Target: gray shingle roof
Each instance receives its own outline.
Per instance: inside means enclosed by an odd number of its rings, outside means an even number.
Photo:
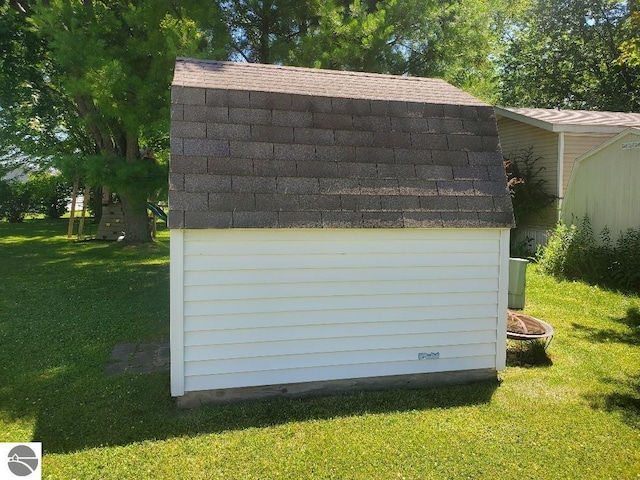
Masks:
[[[173,85],[176,86],[271,93],[281,93],[346,99],[341,102],[333,102],[332,107],[336,108],[340,104],[339,110],[357,113],[357,108],[351,100],[383,100],[403,102],[431,103],[453,105],[465,105],[486,106],[485,103],[440,79],[412,77],[404,77],[389,75],[258,64],[213,61],[178,58],[176,62]],[[285,98],[281,98],[285,103],[273,104],[274,108],[287,110],[290,102]],[[361,105],[368,111],[369,107],[365,101]]]
[[[174,228],[284,228],[511,227],[513,219],[493,108],[441,80],[275,66],[178,59],[172,90],[172,107],[169,227]]]
[[[594,132],[618,133],[629,127],[640,128],[640,113],[615,112],[607,111],[565,110],[537,108],[512,108],[502,107],[496,109],[497,114],[510,118],[528,123],[550,131],[559,131]]]

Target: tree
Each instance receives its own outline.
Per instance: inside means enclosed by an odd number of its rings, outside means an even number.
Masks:
[[[514,106],[625,111],[640,111],[640,65],[620,61],[621,49],[629,39],[627,27],[631,12],[629,2],[613,0],[540,0],[532,3],[522,16],[513,26],[506,40],[507,46],[500,60],[501,82],[500,104]]]
[[[0,179],[0,219],[5,218],[11,223],[21,223],[24,219],[26,214],[34,212],[35,206],[35,202],[33,192],[27,183],[16,180],[5,181]]]
[[[495,90],[495,66],[490,59],[503,25],[505,6],[512,2],[501,0],[442,0],[311,0],[304,2],[292,0],[233,0],[222,3],[228,30],[231,32],[229,50],[233,52],[232,57],[251,61],[323,68],[440,77],[483,97],[489,99]]]
[[[626,40],[622,42],[619,48],[621,54],[619,58],[619,63],[623,64],[631,68],[636,67],[640,67],[640,2],[636,1],[629,1],[630,10],[630,14],[623,27],[625,31]]]
[[[127,242],[151,242],[146,211],[146,197],[162,183],[166,183],[166,177],[150,153],[165,150],[168,144],[169,84],[176,55],[211,54],[213,36],[219,33],[214,27],[205,32],[207,19],[215,19],[215,3],[166,0],[124,1],[106,0],[53,0],[31,2],[15,2],[12,9],[6,2],[2,8],[3,21],[9,29],[0,38],[3,43],[1,88],[16,83],[1,96],[0,121],[5,128],[18,127],[11,146],[14,151],[45,157],[60,154],[83,156],[103,164],[104,184],[116,188],[128,223]]]

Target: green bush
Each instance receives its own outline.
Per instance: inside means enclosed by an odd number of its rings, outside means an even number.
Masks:
[[[33,192],[28,183],[24,183],[19,181],[13,180],[8,181],[0,180],[0,218],[4,218],[12,223],[19,223],[23,221],[27,213],[33,213],[35,204]]]
[[[508,182],[508,187],[512,202],[517,232],[517,227],[524,224],[535,215],[541,216],[547,207],[553,203],[556,197],[546,191],[547,181],[539,176],[546,167],[538,167],[537,162],[542,158],[533,156],[533,147],[517,151],[504,160],[504,164]],[[528,238],[519,241],[514,233],[510,247],[510,255],[514,257],[529,257],[533,254],[531,243],[533,239]]]
[[[553,203],[556,197],[546,191],[547,181],[539,176],[546,167],[538,167],[537,163],[542,157],[534,157],[532,147],[517,152],[504,159],[504,163],[508,181],[508,186],[512,201],[516,223],[520,223],[534,215],[540,215],[547,207]]]
[[[609,229],[605,228],[600,235],[600,242],[596,241],[589,219],[586,215],[579,223],[568,226],[564,222],[559,222],[550,236],[545,247],[538,252],[538,261],[542,270],[559,278],[574,280],[581,280],[606,287],[629,291],[640,292],[640,229],[630,229],[620,235],[614,246],[611,242]]]
[[[67,183],[61,175],[39,174],[29,178],[28,184],[31,190],[35,204],[35,209],[37,213],[41,213],[47,216],[47,218],[54,219],[60,218],[66,212],[69,201],[72,194],[72,186]]]
[[[609,274],[614,284],[631,290],[640,292],[640,229],[629,229],[618,238],[612,259],[609,265]]]
[[[30,176],[26,182],[21,182],[16,180],[0,181],[0,218],[6,218],[9,222],[16,223],[22,222],[27,214],[43,214],[52,219],[56,219],[64,215],[70,197],[72,188],[65,182],[61,176],[42,173],[38,173]]]

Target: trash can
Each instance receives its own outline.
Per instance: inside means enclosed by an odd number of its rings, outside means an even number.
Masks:
[[[508,295],[508,308],[515,309],[523,309],[525,304],[526,272],[528,260],[519,258],[509,258],[509,272]]]

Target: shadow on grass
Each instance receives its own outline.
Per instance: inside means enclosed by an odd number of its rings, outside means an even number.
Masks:
[[[610,342],[621,343],[631,345],[640,345],[640,309],[634,306],[628,309],[625,316],[620,318],[612,318],[613,322],[621,324],[627,327],[624,332],[617,329],[601,329],[585,326],[575,322],[571,324],[575,330],[581,332],[591,340],[597,342],[605,343]]]
[[[586,397],[592,407],[610,412],[619,412],[628,424],[635,428],[640,429],[640,375],[630,376],[622,380],[611,378],[602,379],[603,384],[613,387],[615,391],[605,394]],[[626,329],[600,329],[589,327],[574,323],[573,327],[584,334],[591,341],[603,343],[619,343],[634,346],[640,346],[640,309],[634,306],[628,309],[625,316],[611,318],[613,322],[623,325]]]
[[[608,394],[586,397],[592,408],[604,410],[608,412],[615,412],[621,414],[625,422],[634,428],[640,429],[640,375],[630,376],[623,380],[611,378],[603,379],[603,383],[614,387],[616,390]]]
[[[125,445],[135,442],[161,440],[170,438],[266,427],[294,422],[430,409],[444,409],[488,403],[499,385],[498,380],[464,385],[453,385],[415,389],[400,389],[370,392],[360,392],[319,397],[297,398],[275,398],[203,405],[193,410],[180,410],[169,395],[169,374],[152,374],[148,375],[125,375],[109,378],[61,377],[44,386],[40,395],[47,396],[38,410],[34,440],[41,441],[46,452],[62,453],[102,446]]]

